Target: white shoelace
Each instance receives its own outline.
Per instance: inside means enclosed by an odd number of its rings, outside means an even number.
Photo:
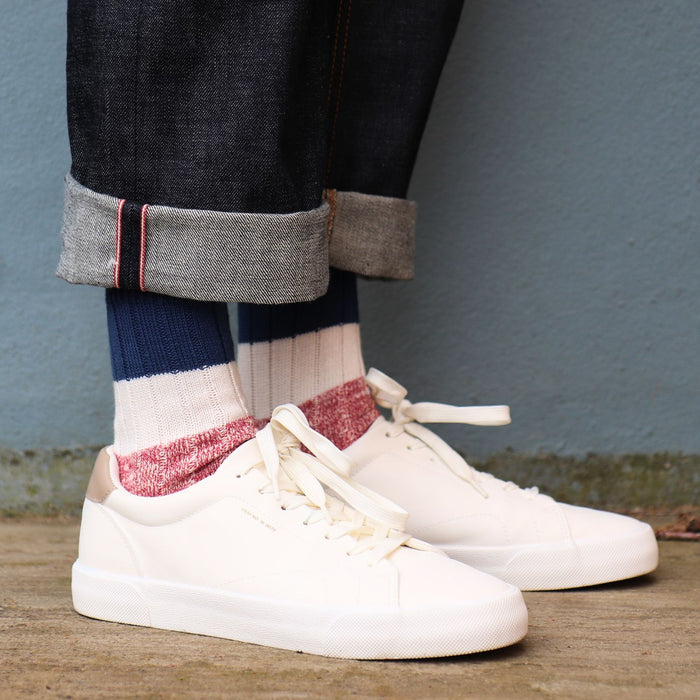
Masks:
[[[505,405],[481,406],[455,406],[428,402],[412,403],[406,399],[407,391],[402,385],[375,368],[371,368],[367,374],[366,380],[375,401],[379,406],[391,409],[393,421],[391,435],[395,436],[405,432],[423,443],[450,469],[458,476],[469,483],[484,499],[489,497],[488,492],[480,482],[487,479],[496,480],[492,475],[478,471],[470,465],[452,448],[434,433],[420,424],[425,423],[460,423],[481,426],[495,426],[506,425],[511,422],[509,406]],[[522,489],[512,482],[501,482],[506,490],[522,490],[529,498],[538,495],[538,488]]]
[[[309,425],[302,411],[294,405],[286,404],[276,408],[267,426],[256,434],[269,482],[260,493],[273,493],[285,510],[305,506],[310,510],[303,523],[310,524],[324,520],[328,526],[325,537],[333,540],[349,534],[356,542],[347,555],[356,555],[371,550],[374,555],[372,564],[404,545],[417,549],[434,550],[431,546],[408,535],[405,531],[408,514],[396,504],[350,479],[352,462],[326,438],[313,430]],[[323,486],[332,490],[342,501],[327,494]],[[302,444],[311,454],[301,451]]]

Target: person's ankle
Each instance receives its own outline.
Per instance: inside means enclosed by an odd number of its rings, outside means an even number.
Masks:
[[[239,446],[255,436],[255,427],[252,417],[246,416],[222,426],[215,427],[198,434],[186,436],[165,445],[157,445],[127,454],[119,454],[117,445],[115,454],[119,467],[119,477],[124,488],[132,494],[142,496],[162,496],[182,490],[213,474],[227,457]]]

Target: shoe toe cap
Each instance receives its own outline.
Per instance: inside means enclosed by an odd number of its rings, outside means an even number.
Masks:
[[[646,524],[634,518],[614,513],[565,504],[560,505],[568,525],[573,541],[587,541],[599,539],[609,542],[618,539],[625,539],[638,536],[652,529]]]
[[[434,552],[424,552],[403,548],[392,555],[392,561],[398,571],[398,593],[400,607],[415,607],[470,604],[499,597],[514,592],[515,587],[491,575]]]

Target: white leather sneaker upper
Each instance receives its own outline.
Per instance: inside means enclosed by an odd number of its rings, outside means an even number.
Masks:
[[[473,468],[456,452],[420,422],[461,422],[479,425],[502,425],[511,421],[507,406],[473,407],[455,407],[429,403],[410,404],[403,386],[373,368],[366,377],[378,405],[392,409],[392,422],[379,417],[366,434],[344,451],[358,465],[353,475],[356,480],[397,502],[410,513],[408,528],[418,536],[434,544],[460,560],[527,588],[567,587],[601,582],[600,577],[625,577],[647,572],[656,567],[657,551],[651,528],[633,518],[558,503],[535,488],[524,489]],[[557,569],[556,556],[579,561],[571,575],[564,574],[564,561],[559,562],[561,575],[528,573],[524,553],[528,550],[542,555],[549,550],[552,568]],[[637,547],[641,560],[627,567],[622,563],[617,573],[609,571],[615,564],[583,561],[586,557],[596,560],[595,548],[603,542],[609,560],[617,557],[617,549]],[[533,563],[531,568],[541,570],[544,565]],[[581,559],[587,546],[591,552]],[[600,566],[605,572],[593,573]]]
[[[409,527],[421,537],[441,548],[458,544],[471,544],[475,546],[496,546],[521,542],[536,542],[568,538],[570,534],[567,521],[559,505],[551,498],[529,490],[522,490],[511,484],[472,469],[462,460],[468,478],[460,477],[424,442],[405,431],[395,432],[393,424],[380,417],[365,435],[345,451],[359,465],[353,477],[370,488],[387,495],[410,511]],[[536,506],[537,518],[531,514]]]
[[[288,404],[275,410],[269,425],[227,458],[215,474],[182,491],[165,496],[145,498],[128,493],[119,484],[116,460],[112,454],[101,476],[97,468],[84,505],[78,560],[74,568],[74,599],[77,610],[91,616],[222,636],[340,656],[426,656],[468,652],[513,643],[525,634],[526,614],[520,593],[513,586],[458,562],[405,533],[406,511],[348,478],[353,464],[325,438],[312,431],[300,410]],[[269,639],[249,630],[238,618],[222,633],[219,618],[230,605],[240,608],[238,615],[276,628]],[[310,616],[303,634],[279,619],[280,612]],[[180,623],[201,608],[213,619],[211,623]],[[406,641],[385,641],[394,627],[397,635],[405,627]],[[341,620],[352,629],[333,636],[335,621]],[[177,598],[173,608],[161,609],[161,596]],[[368,623],[385,625],[382,630],[361,632]],[[363,633],[367,640],[385,640],[379,646],[363,645]],[[419,642],[430,627],[431,641]],[[382,615],[400,615],[391,624]],[[123,596],[129,600],[114,607]],[[171,611],[181,609],[179,618]]]

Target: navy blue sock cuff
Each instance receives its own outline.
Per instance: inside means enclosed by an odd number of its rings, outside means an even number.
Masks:
[[[332,326],[350,323],[357,323],[359,319],[356,283],[356,274],[331,268],[328,291],[325,295],[314,301],[279,305],[270,305],[238,304],[238,342],[250,343],[267,341],[294,336]]]
[[[234,361],[234,350],[225,303],[195,301],[137,291],[108,289],[106,293],[107,314],[113,377],[115,381],[159,374],[187,371]]]

